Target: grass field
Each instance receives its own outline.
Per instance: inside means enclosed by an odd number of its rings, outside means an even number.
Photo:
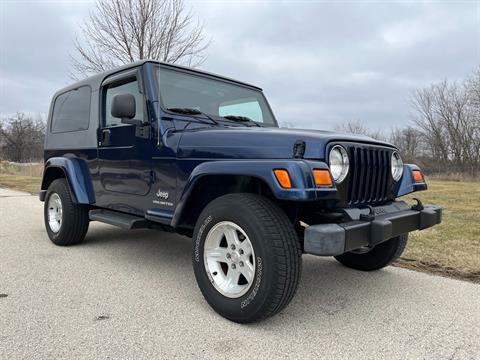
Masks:
[[[480,283],[480,182],[462,182],[433,180],[428,182],[430,190],[414,194],[426,204],[431,203],[443,207],[443,223],[432,228],[412,233],[407,248],[402,257],[395,265],[469,280]],[[37,176],[29,176],[29,174],[38,175],[38,170],[34,164],[32,169],[21,168],[0,162],[0,185],[14,189],[35,193],[39,192],[41,177]],[[408,196],[404,198],[410,202],[413,196]]]
[[[432,272],[437,272],[452,276],[465,278],[480,283],[480,182],[460,182],[432,180],[428,182],[429,186],[427,191],[416,193],[414,197],[419,197],[426,204],[431,203],[443,207],[443,222],[432,228],[412,233],[407,248],[397,265],[411,267]],[[405,198],[412,199],[412,195]]]
[[[43,164],[22,164],[22,165],[5,162],[0,161],[0,186],[8,187],[9,188],[32,193],[39,193],[41,182],[41,177],[43,169]]]

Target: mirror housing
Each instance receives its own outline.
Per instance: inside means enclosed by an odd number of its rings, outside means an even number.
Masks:
[[[114,96],[112,100],[111,109],[111,116],[121,119],[122,123],[133,124],[137,125],[137,123],[142,124],[142,121],[134,119],[136,112],[136,104],[135,97],[131,94],[120,94]]]

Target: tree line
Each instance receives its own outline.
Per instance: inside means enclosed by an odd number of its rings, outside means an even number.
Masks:
[[[36,162],[43,159],[43,152],[45,136],[45,119],[41,116],[30,116],[23,113],[18,113],[0,119],[0,160],[5,160],[15,162]]]

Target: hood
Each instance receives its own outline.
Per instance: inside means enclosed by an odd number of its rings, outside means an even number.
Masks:
[[[184,131],[180,140],[178,156],[184,158],[223,158],[278,159],[292,158],[294,145],[297,140],[302,140],[306,143],[304,158],[321,160],[325,159],[326,145],[330,142],[352,142],[374,144],[393,148],[391,144],[373,139],[367,136],[348,134],[326,131],[306,129],[271,128],[249,127],[235,127],[204,127]]]

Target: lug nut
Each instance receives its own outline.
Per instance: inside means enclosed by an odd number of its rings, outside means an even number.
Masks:
[[[240,267],[243,267],[244,265],[243,261],[240,261],[239,264]]]
[[[245,254],[244,253],[243,249],[239,249],[239,254],[241,255]]]
[[[232,264],[231,267],[232,269],[236,269],[236,265],[234,264]]]
[[[226,256],[227,259],[230,259],[231,257],[230,253],[227,253]]]
[[[231,249],[234,250],[235,250],[235,245],[233,244],[231,244]]]

